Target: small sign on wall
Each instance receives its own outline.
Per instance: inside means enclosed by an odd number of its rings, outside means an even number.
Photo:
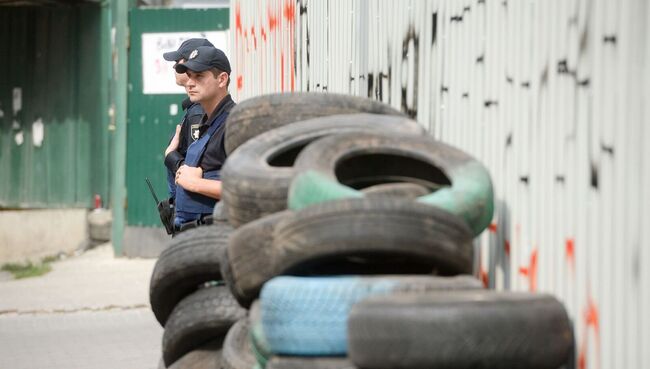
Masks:
[[[163,53],[170,51],[177,50],[182,42],[190,38],[206,38],[225,53],[230,60],[228,31],[210,31],[208,32],[181,32],[159,33],[146,33],[142,34],[142,65],[143,87],[143,94],[184,94],[185,91],[183,87],[176,85],[174,72],[172,68],[174,63],[166,61],[163,57]]]

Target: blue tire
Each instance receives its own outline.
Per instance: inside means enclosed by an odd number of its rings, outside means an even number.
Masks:
[[[300,355],[345,356],[347,352],[347,323],[349,312],[355,303],[371,296],[413,292],[460,289],[477,289],[482,287],[479,281],[469,276],[453,277],[417,276],[385,276],[367,277],[341,276],[339,277],[277,277],[272,279],[263,287],[260,300],[262,327],[271,352],[278,355]]]

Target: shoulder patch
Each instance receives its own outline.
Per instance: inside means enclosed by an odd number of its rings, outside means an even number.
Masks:
[[[199,124],[192,124],[191,127],[191,136],[193,140],[194,141],[198,140],[199,136]]]

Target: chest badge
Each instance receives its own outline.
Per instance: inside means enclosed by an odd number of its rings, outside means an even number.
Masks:
[[[194,141],[198,140],[199,136],[199,124],[195,124],[191,125],[191,136],[193,140]]]

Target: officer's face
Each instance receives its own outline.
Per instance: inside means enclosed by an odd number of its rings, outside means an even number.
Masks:
[[[215,78],[214,74],[209,70],[201,72],[196,72],[189,70],[186,73],[188,80],[185,86],[190,99],[193,102],[209,101],[218,98],[222,92],[220,86],[221,84],[218,78]]]
[[[175,67],[176,64],[180,64],[185,62],[185,59],[179,59],[174,66],[175,77],[175,81],[178,86],[185,86],[187,82],[188,78],[187,74],[183,73],[180,73],[176,72]],[[186,90],[187,92],[187,87]]]

